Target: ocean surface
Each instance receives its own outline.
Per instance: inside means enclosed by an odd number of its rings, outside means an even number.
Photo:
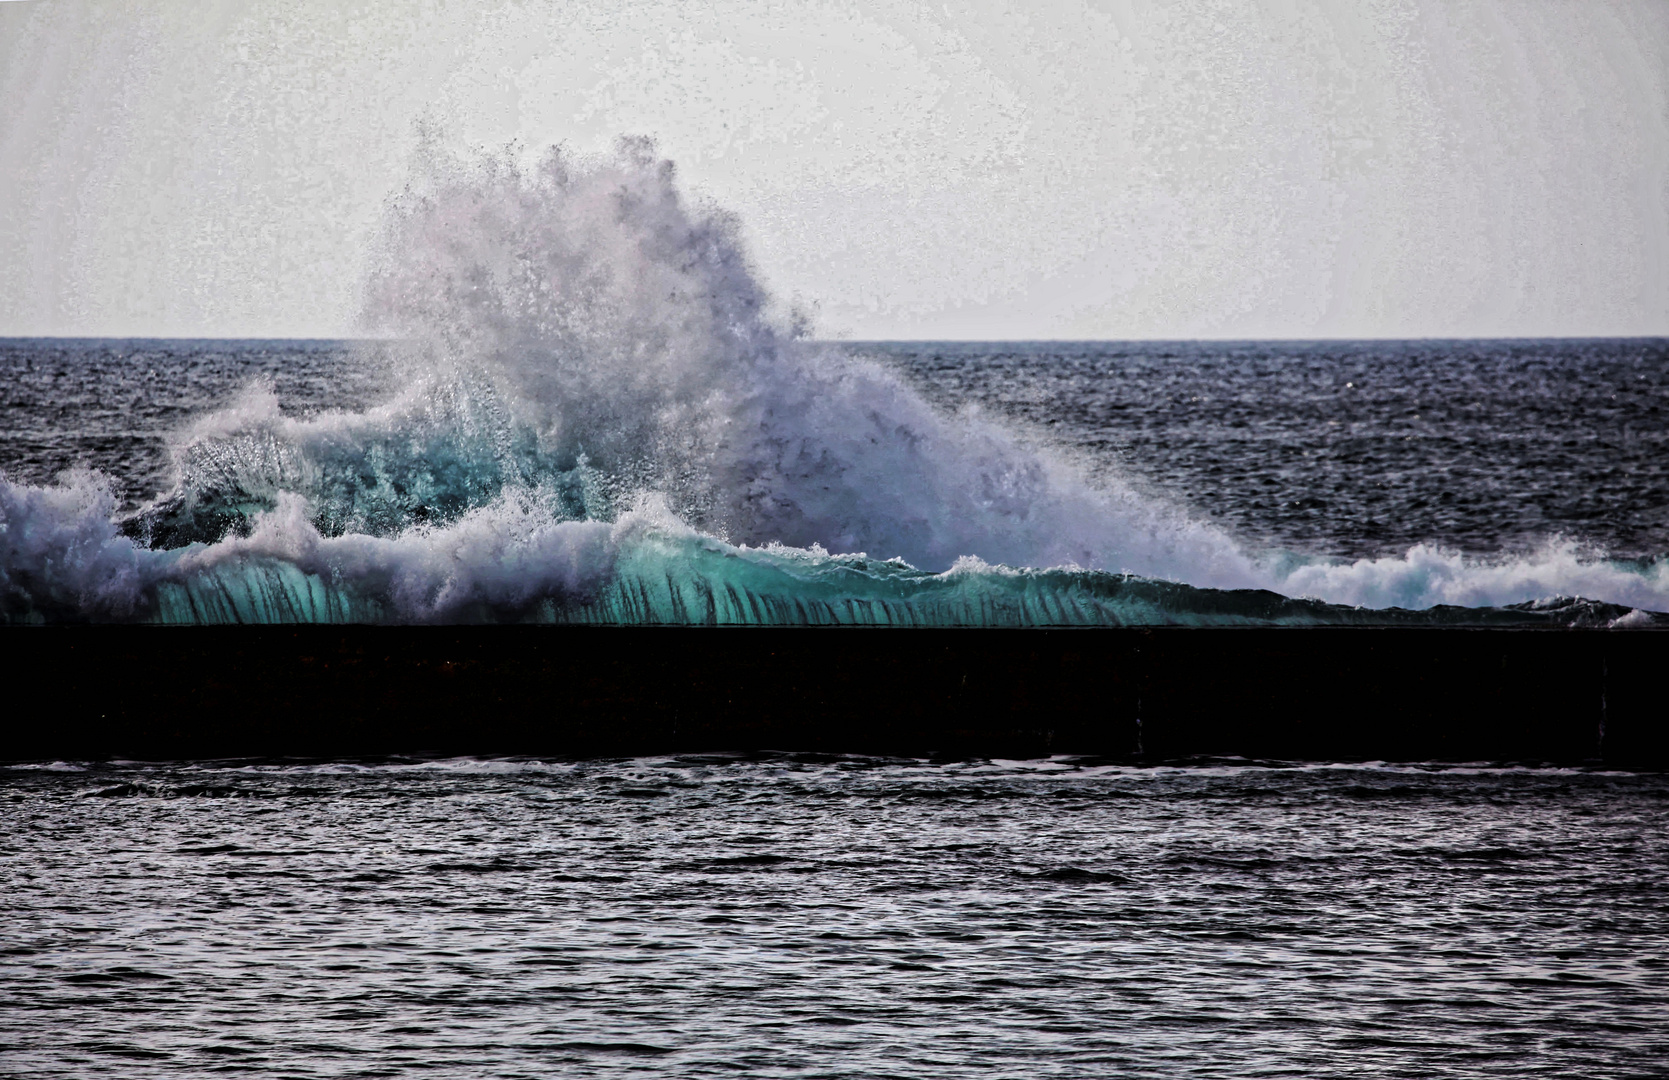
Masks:
[[[1669,1051],[1669,777],[1489,768],[1203,766],[1139,769],[1084,761],[960,762],[720,756],[580,762],[490,760],[1,767],[0,1074],[19,1077],[404,1076],[1208,1077],[1659,1078]]]
[[[441,368],[396,342],[20,340],[0,340],[0,611],[8,622],[464,621],[955,624],[1370,623],[1654,625],[1669,592],[1669,341],[1655,339],[1233,343],[773,343],[766,361],[684,388],[687,372],[657,373],[677,394],[604,363],[570,371],[545,343],[526,346],[537,364]]]

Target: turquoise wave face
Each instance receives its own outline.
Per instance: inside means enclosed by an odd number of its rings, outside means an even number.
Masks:
[[[80,476],[57,488],[0,483],[0,621],[15,624],[94,621],[188,625],[281,624],[520,623],[574,625],[1001,627],[1378,625],[1383,626],[1659,626],[1669,619],[1627,604],[1559,597],[1506,604],[1344,604],[1287,595],[1277,589],[1218,589],[1135,574],[1072,567],[1012,568],[966,557],[937,572],[904,561],[778,545],[740,546],[693,530],[653,500],[606,521],[567,513],[575,491],[517,488],[439,525],[413,524],[388,535],[327,530],[309,499],[285,490],[218,540],[157,548],[125,534],[113,515],[113,499],[94,476]],[[1538,574],[1576,573],[1609,589],[1658,589],[1663,564],[1570,563],[1561,557],[1516,564],[1478,564],[1416,549],[1403,559],[1351,563],[1288,559],[1269,568],[1272,580],[1291,582],[1307,574],[1395,595],[1398,589],[1426,599],[1443,589],[1540,588]]]
[[[902,562],[788,549],[740,549],[700,536],[636,537],[623,548],[607,577],[520,599],[475,597],[429,610],[427,618],[452,623],[642,626],[1094,627],[1146,626],[1560,626],[1661,625],[1669,621],[1615,605],[1575,600],[1497,608],[1369,609],[1291,598],[1269,590],[1215,590],[1109,572],[1064,569],[1018,570],[967,561],[944,573],[925,572]],[[366,580],[342,581],[280,561],[254,560],[208,569],[159,585],[146,622],[201,625],[268,623],[398,623],[424,619],[395,596],[397,587],[368,588]]]

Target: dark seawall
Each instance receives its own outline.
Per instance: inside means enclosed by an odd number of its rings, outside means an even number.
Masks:
[[[1217,755],[1280,759],[1584,762],[1660,768],[1666,760],[1664,672],[1669,670],[1669,634],[1648,632],[1310,628],[1299,629],[936,630],[260,627],[216,628],[84,627],[14,628],[0,633],[0,665],[15,704],[0,725],[0,759],[445,754],[625,755],[680,751],[751,750],[1006,756],[1085,754],[1146,761]]]

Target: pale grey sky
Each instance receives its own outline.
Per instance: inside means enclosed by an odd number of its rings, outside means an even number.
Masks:
[[[1669,333],[1669,4],[1659,0],[1075,0],[964,4],[475,0],[426,3],[39,0],[0,4],[0,334],[335,335],[352,330],[366,250],[386,197],[405,179],[421,121],[461,148],[510,141],[603,149],[620,133],[653,134],[694,191],[738,212],[762,276],[779,297],[817,303],[822,331],[860,337],[1380,336]]]

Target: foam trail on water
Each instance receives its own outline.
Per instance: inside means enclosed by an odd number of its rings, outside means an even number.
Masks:
[[[754,622],[997,625],[1362,621],[1357,609],[1491,609],[1578,595],[1621,609],[1552,607],[1564,621],[1608,621],[1636,609],[1669,610],[1666,564],[1629,567],[1555,546],[1528,557],[1482,562],[1422,546],[1397,559],[1294,563],[1247,552],[1220,530],[1176,506],[1114,483],[1092,485],[1060,458],[975,415],[945,416],[879,364],[798,338],[793,314],[777,311],[751,271],[730,217],[679,195],[672,165],[630,140],[610,159],[584,161],[553,151],[531,166],[506,153],[468,162],[437,157],[391,206],[365,303],[372,326],[399,339],[400,387],[375,409],[292,418],[262,384],[180,433],[172,489],[118,527],[110,494],[88,473],[47,489],[0,481],[0,611],[8,620],[135,619],[174,622],[353,621]]]
[[[1642,567],[1583,556],[1575,544],[1551,544],[1530,555],[1489,560],[1470,558],[1429,545],[1417,545],[1402,556],[1333,564],[1314,561],[1275,578],[1274,585],[1289,595],[1318,597],[1331,603],[1376,608],[1426,608],[1441,604],[1469,607],[1499,606],[1562,597],[1582,597],[1657,611],[1669,610],[1669,560]]]

